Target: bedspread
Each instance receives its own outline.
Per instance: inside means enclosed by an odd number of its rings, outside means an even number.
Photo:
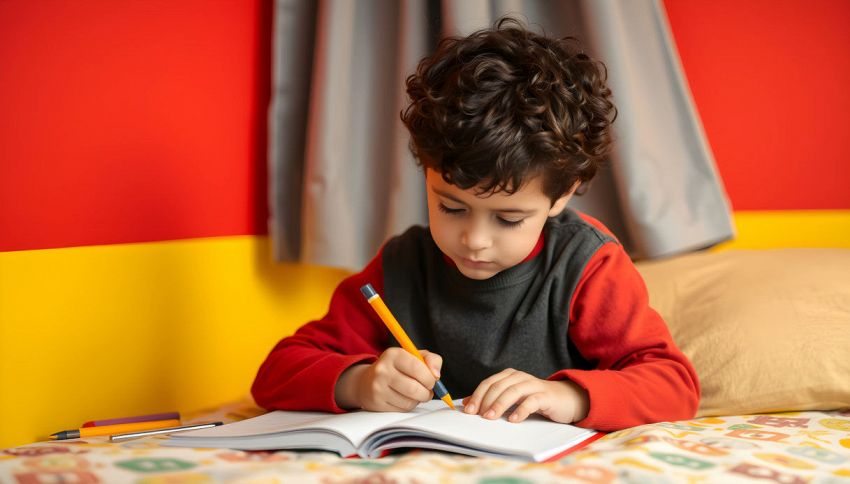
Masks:
[[[0,482],[19,483],[76,482],[194,483],[217,482],[249,483],[300,482],[357,482],[368,483],[401,482],[479,483],[573,482],[736,482],[827,483],[850,482],[850,411],[808,412],[701,418],[687,421],[651,424],[615,432],[558,461],[536,464],[513,460],[467,457],[428,451],[408,451],[373,460],[345,459],[324,452],[250,452],[216,449],[186,449],[160,446],[165,437],[150,437],[112,445],[103,437],[59,442],[42,442],[0,451]],[[193,416],[186,421],[236,420],[256,415],[261,411],[247,402],[239,402]]]

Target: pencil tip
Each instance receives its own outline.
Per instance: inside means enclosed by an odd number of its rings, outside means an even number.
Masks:
[[[451,395],[447,393],[440,399],[443,400],[451,409],[456,410],[456,408],[453,403],[452,397],[450,396]]]

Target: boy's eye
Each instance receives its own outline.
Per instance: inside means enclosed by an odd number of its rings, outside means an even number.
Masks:
[[[439,203],[438,206],[439,210],[445,213],[455,215],[459,214],[465,211],[464,209],[460,208],[452,208],[448,207],[442,203]]]
[[[497,220],[500,225],[510,228],[516,228],[523,224],[524,219],[514,220],[507,220],[497,216]]]

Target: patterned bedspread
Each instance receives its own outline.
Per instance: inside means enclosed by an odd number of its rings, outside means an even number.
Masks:
[[[806,412],[705,418],[637,427],[613,433],[558,461],[538,464],[509,460],[465,457],[435,452],[414,451],[392,455],[376,460],[341,459],[327,452],[249,452],[215,449],[187,449],[160,446],[163,437],[151,437],[118,444],[107,443],[105,438],[91,438],[79,441],[44,442],[0,451],[0,483],[52,483],[65,482],[204,483],[208,482],[247,483],[303,482],[328,483],[342,482],[359,483],[410,482],[471,483],[582,482],[630,482],[653,483],[676,482],[732,482],[829,483],[850,482],[850,410],[831,412]],[[236,420],[258,414],[260,410],[245,402],[223,406],[187,421]]]

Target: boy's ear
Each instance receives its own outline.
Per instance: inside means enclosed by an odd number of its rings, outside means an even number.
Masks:
[[[554,202],[551,208],[548,213],[548,217],[553,217],[559,215],[565,208],[569,200],[570,200],[580,184],[578,180],[571,188],[568,192]]]

